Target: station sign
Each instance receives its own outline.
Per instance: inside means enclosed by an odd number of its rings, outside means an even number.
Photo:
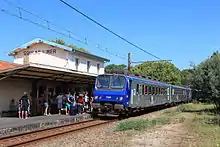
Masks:
[[[51,54],[52,55],[56,54],[56,49],[49,49],[47,50],[43,49],[39,50],[41,49],[38,50],[26,51],[23,52],[24,56],[25,56],[33,54],[33,55],[36,54],[40,53],[41,52],[47,54]]]

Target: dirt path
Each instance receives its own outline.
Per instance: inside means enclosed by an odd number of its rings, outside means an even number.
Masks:
[[[194,136],[191,136],[189,130],[186,129],[187,122],[188,123],[190,123],[190,119],[189,118],[184,122],[178,123],[174,123],[160,127],[154,129],[150,131],[143,132],[143,133],[134,137],[132,137],[132,139],[129,145],[135,147],[192,147],[197,146],[194,144],[195,140]]]

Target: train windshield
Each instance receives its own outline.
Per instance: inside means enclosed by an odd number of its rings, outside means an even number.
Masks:
[[[110,80],[110,76],[109,76],[103,75],[105,76],[98,76],[96,86],[98,88],[109,88]]]
[[[100,89],[104,88],[105,90],[105,88],[110,89],[123,89],[125,85],[126,81],[125,83],[125,79],[124,76],[120,76],[116,75],[112,76],[113,75],[100,75],[102,76],[98,76],[96,84],[96,87]]]

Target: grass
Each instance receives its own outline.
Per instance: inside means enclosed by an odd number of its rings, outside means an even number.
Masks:
[[[200,103],[198,104],[183,104],[179,106],[178,105],[178,109],[184,112],[199,112],[206,111],[210,111],[214,109],[214,105],[210,104],[204,104]]]
[[[156,126],[159,126],[171,123],[172,122],[182,122],[186,119],[185,118],[181,116],[181,117],[178,116],[180,113],[181,112],[176,109],[172,110],[166,110],[162,113],[154,118],[148,119],[144,118],[146,119],[141,118],[139,119],[133,119],[135,120],[130,119],[123,121],[122,121],[117,125],[115,130],[118,131],[135,130],[139,131],[148,129],[152,128]]]
[[[215,147],[219,146],[220,147],[220,116],[217,116],[214,110],[214,105],[209,105],[200,103],[198,104],[185,104],[181,105],[177,108],[180,108],[178,109],[184,112],[190,112],[190,113],[193,117],[192,116],[192,120],[188,121],[188,122],[185,126],[189,133],[196,138],[196,146],[203,147]],[[203,112],[201,113],[193,113],[195,112]]]
[[[137,131],[143,130],[149,128],[151,128],[158,125],[162,125],[170,123],[170,119],[168,118],[162,118],[158,117],[160,118],[148,119],[142,119],[130,120],[126,120],[120,123],[116,126],[116,131],[134,130],[139,130]]]
[[[186,131],[188,135],[187,136],[183,136],[183,140],[189,145],[187,146],[209,147],[220,147],[220,116],[217,116],[214,110],[214,106],[209,104],[204,104],[200,103],[198,104],[187,104],[179,105],[176,109],[170,110],[166,110],[161,113],[153,118],[147,119],[133,119],[135,120],[130,119],[123,121],[122,121],[116,126],[115,131],[123,131],[127,130],[144,131],[153,128],[157,126],[161,126],[166,124],[177,123],[182,123],[181,127]],[[189,138],[193,137],[191,138],[193,139],[187,139],[189,135]]]
[[[205,147],[220,146],[220,127],[219,123],[220,119],[219,116],[211,116],[206,114],[200,115],[196,114],[193,119],[191,124],[188,127],[188,128],[192,133],[195,136],[197,136],[197,145],[201,147]]]

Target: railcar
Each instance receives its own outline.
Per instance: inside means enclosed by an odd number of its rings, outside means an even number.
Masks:
[[[122,114],[128,114],[133,111],[139,109],[158,106],[160,105],[171,104],[182,102],[187,102],[191,97],[191,89],[173,85],[168,84],[163,82],[150,80],[148,79],[137,77],[118,74],[104,74],[98,76],[96,80],[94,92],[93,110],[93,114],[97,114],[101,116],[118,116]]]

